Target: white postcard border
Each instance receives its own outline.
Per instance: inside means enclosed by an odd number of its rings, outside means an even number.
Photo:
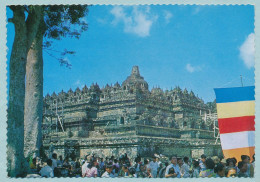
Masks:
[[[255,124],[256,134],[255,138],[260,138],[260,90],[260,0],[108,0],[61,0],[3,0],[5,1],[0,3],[0,124],[1,122],[0,132],[0,181],[6,182],[17,181],[40,181],[44,182],[51,181],[73,182],[84,181],[124,181],[128,182],[139,181],[170,181],[173,179],[156,178],[158,179],[122,178],[107,179],[99,178],[92,178],[88,179],[84,178],[45,178],[38,179],[28,178],[8,178],[7,175],[6,147],[7,143],[7,130],[6,132],[7,125],[7,81],[6,83],[7,75],[7,49],[6,42],[7,44],[6,13],[6,5],[18,5],[25,4],[29,5],[58,4],[90,4],[94,5],[98,4],[109,5],[121,4],[124,5],[147,4],[147,5],[154,4],[180,4],[187,5],[185,4],[194,5],[192,4],[201,5],[255,5],[255,44],[256,48],[255,57],[255,97],[256,101],[259,100],[256,104],[256,115]],[[250,179],[248,178],[201,178],[197,179],[193,178],[185,179],[176,179],[179,181],[227,181],[225,180],[238,182],[243,181],[256,181],[260,180],[260,173],[255,172],[255,177]],[[256,156],[256,167],[255,171],[260,171],[260,160],[258,160],[259,152],[260,141],[256,140],[255,146]]]

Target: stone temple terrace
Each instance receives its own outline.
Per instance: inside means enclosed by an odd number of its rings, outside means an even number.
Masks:
[[[43,138],[43,143],[45,150],[48,154],[55,152],[59,155],[82,157],[87,154],[94,153],[101,157],[104,156],[118,156],[124,153],[128,154],[130,158],[134,158],[138,154],[144,157],[149,157],[155,153],[167,156],[174,154],[179,156],[200,157],[201,153],[211,156],[220,155],[222,152],[219,140],[215,102],[205,103],[191,91],[182,90],[178,87],[171,90],[164,91],[160,88],[154,88],[149,91],[149,85],[140,74],[138,66],[134,66],[130,75],[121,85],[117,83],[100,88],[98,84],[92,84],[89,89],[86,85],[82,90],[78,88],[74,91],[70,90],[67,92],[62,91],[58,94],[54,93],[51,95],[47,94],[44,99]]]

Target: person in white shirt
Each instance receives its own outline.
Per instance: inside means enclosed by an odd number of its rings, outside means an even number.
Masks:
[[[155,155],[152,159],[152,160],[149,164],[147,168],[150,168],[151,170],[151,172],[152,178],[156,178],[157,177],[157,173],[158,171],[159,165],[156,160],[156,159]]]
[[[54,177],[54,173],[52,167],[52,160],[50,159],[47,160],[47,165],[43,167],[40,171],[41,172],[39,172],[42,177]]]
[[[171,164],[167,166],[165,173],[165,177],[168,178],[175,177],[179,178],[181,177],[180,173],[180,169],[178,163],[177,165],[177,160],[176,156],[172,156],[174,157],[171,157]],[[171,171],[175,171],[173,173],[169,173],[169,172],[171,168],[175,169]]]
[[[109,163],[105,166],[105,170],[106,170],[101,177],[104,178],[114,178],[115,177],[113,173],[112,174],[112,170],[113,166],[111,162]]]
[[[55,153],[52,154],[52,160],[51,158],[52,162],[52,168],[54,172],[54,168],[58,167],[57,166],[57,154]]]

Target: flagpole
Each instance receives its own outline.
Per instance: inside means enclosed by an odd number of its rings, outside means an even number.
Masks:
[[[242,75],[240,75],[241,80],[241,84],[243,88],[243,84]]]

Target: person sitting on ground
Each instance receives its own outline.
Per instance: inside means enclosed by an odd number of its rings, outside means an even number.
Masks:
[[[200,172],[199,177],[215,177],[216,175],[214,172],[215,163],[214,162],[211,158],[207,158],[209,159],[206,159],[205,164],[206,170]]]
[[[247,155],[242,155],[241,158],[241,160],[247,164],[247,172],[246,172],[248,176],[251,176],[249,177],[254,176],[250,173],[252,173],[252,165],[250,163],[250,157]]]
[[[55,153],[52,154],[52,160],[51,158],[52,162],[52,169],[54,170],[55,167],[56,169],[57,165],[57,154]]]
[[[88,164],[84,175],[82,176],[85,177],[97,177],[97,167],[96,169],[97,164],[97,160],[96,158],[92,158],[90,162]]]
[[[119,173],[119,177],[132,177],[130,173],[129,172],[129,166],[127,164],[123,164],[122,168]]]
[[[115,177],[118,177],[119,172],[120,168],[121,167],[116,167],[116,165],[113,165],[113,169],[112,172]]]
[[[238,164],[239,171],[238,176],[239,177],[249,177],[248,173],[247,175],[247,170],[248,166],[246,162],[242,161],[241,160]]]
[[[147,168],[147,178],[152,178],[152,174],[151,171],[153,171],[149,168]]]
[[[199,162],[198,161],[194,161],[193,168],[193,169],[192,177],[198,178],[200,173],[200,169]]]
[[[68,169],[69,168],[70,168],[69,160],[68,157],[66,157],[63,163],[63,167]]]
[[[36,158],[34,158],[33,158],[31,163],[30,161],[30,169],[37,169],[36,162]]]
[[[47,160],[47,165],[43,167],[40,171],[41,172],[39,172],[42,177],[54,177],[54,172],[52,168],[52,160],[50,159]]]
[[[144,161],[144,165],[146,166],[146,170],[148,167],[149,161],[150,160],[145,158]]]
[[[227,161],[225,160],[227,159],[223,159],[219,162],[223,165],[224,165],[225,169],[226,167]]]
[[[110,162],[106,165],[105,166],[105,170],[106,170],[101,177],[104,178],[114,178],[115,177],[113,173],[112,172],[113,166],[112,162]]]
[[[183,166],[183,162],[182,158],[177,158],[177,163],[179,166],[181,170],[182,164]]]
[[[159,172],[159,176],[160,178],[164,178],[165,177],[165,173],[166,169],[169,164],[168,162],[165,162],[165,166],[161,168],[161,170]]]
[[[190,167],[188,163],[189,159],[187,156],[183,158],[184,163],[183,164],[181,167],[180,172],[181,170],[181,174],[183,178],[187,178],[190,177],[190,172],[189,174],[190,168]]]
[[[212,159],[214,161],[215,165],[215,168],[219,162],[220,164],[220,160],[218,156],[213,156]]]
[[[128,176],[133,177],[137,177],[135,168],[134,167],[130,167],[129,169],[129,173],[130,175]]]
[[[206,163],[206,155],[202,154],[201,156],[201,160],[199,161],[200,171],[202,171],[206,170],[205,161]]]
[[[235,162],[233,158],[229,158],[225,161],[227,162],[227,167],[230,168],[234,168],[235,166]]]
[[[59,159],[57,162],[57,166],[59,167],[62,167],[63,165],[63,161],[64,163],[62,156],[60,154]]]
[[[229,158],[225,161],[227,162],[226,167],[225,171],[226,169],[226,173],[230,173],[228,174],[233,173],[233,171],[234,169],[236,174],[237,172],[237,170],[235,166],[235,162],[233,158]]]
[[[250,170],[251,176],[249,177],[254,177],[255,161],[255,154],[252,156],[253,160],[251,163],[251,167],[252,165],[251,170],[251,172]]]
[[[105,165],[104,160],[103,158],[100,158],[100,165],[99,163],[100,167],[101,171],[102,171]]]
[[[139,179],[139,177],[142,178],[147,178],[148,176],[147,169],[145,165],[141,163],[140,162],[140,167],[139,165],[140,170],[138,171],[136,171],[136,175]]]
[[[177,165],[177,160],[176,156],[174,156],[170,158],[171,160],[171,164],[167,166],[165,173],[165,177],[167,178],[171,178],[175,177],[179,178],[181,177],[180,173],[180,169],[178,163]],[[169,173],[170,168],[174,168],[174,173]]]
[[[234,156],[233,158],[231,158],[233,161],[234,167],[238,174],[237,160]]]
[[[74,169],[74,175],[75,173],[76,177],[80,177],[81,175],[81,167],[80,163],[79,158],[76,158]]]
[[[28,174],[38,174],[39,170],[40,170],[39,166],[37,166],[37,161],[36,157],[34,158],[33,158],[29,164],[30,167],[28,172],[30,173]]]
[[[228,169],[227,172],[224,173],[227,174],[226,177],[236,177],[237,176],[237,172],[236,172],[235,168],[226,168]]]
[[[216,177],[225,177],[225,168],[223,164],[219,163],[218,163],[215,168]]]

